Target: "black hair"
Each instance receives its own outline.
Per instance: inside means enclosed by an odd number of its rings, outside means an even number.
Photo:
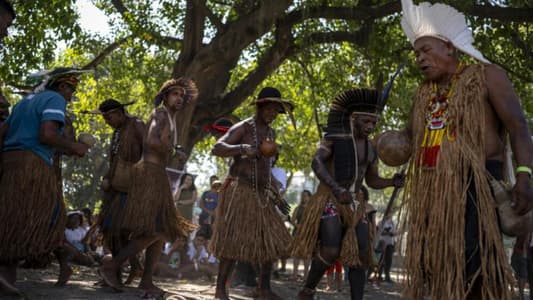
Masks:
[[[0,0],[0,9],[10,14],[14,20],[16,18],[16,14],[12,5],[6,0]]]
[[[303,197],[301,196],[305,193],[308,194],[309,197],[313,196],[312,195],[311,191],[306,189],[304,189],[301,193],[300,204],[304,204],[302,203],[303,201]]]
[[[71,214],[67,216],[67,220],[74,217],[78,217],[80,222],[79,226],[82,226],[84,218],[84,215],[83,214],[75,213],[73,214]]]
[[[284,109],[283,105],[281,103],[272,101],[267,101],[265,102],[261,102],[256,104],[257,111],[261,110],[268,105],[272,104],[277,105],[280,109],[281,107],[281,111],[285,110]],[[280,110],[277,111],[280,112]]]
[[[87,208],[83,208],[80,210],[84,215],[87,220],[88,223],[91,227],[92,223],[92,219],[93,213],[91,209],[86,207]]]
[[[194,176],[192,174],[188,173],[185,173],[181,176],[179,184],[180,188],[182,186],[184,182],[186,177],[189,176],[192,178],[192,184],[190,190],[195,190],[197,189],[194,183]]]

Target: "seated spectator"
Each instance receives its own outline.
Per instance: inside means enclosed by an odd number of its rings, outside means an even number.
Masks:
[[[80,265],[90,266],[94,266],[95,262],[92,256],[87,253],[88,249],[85,243],[85,238],[88,230],[82,226],[83,222],[83,213],[79,211],[72,211],[67,213],[67,222],[65,232],[65,242],[54,251],[58,259],[60,266],[60,274],[55,286],[64,286],[68,281],[72,273],[72,270],[68,262],[73,262]]]
[[[164,277],[181,279],[183,276],[181,272],[180,267],[183,263],[187,256],[186,255],[188,246],[186,237],[179,236],[172,244],[167,243],[158,263],[155,265],[154,275]]]
[[[207,252],[207,242],[210,237],[208,230],[200,229],[196,234],[192,242],[189,243],[187,254],[187,260],[183,262],[180,268],[184,277],[192,279],[200,277],[204,275],[211,279],[218,273],[218,260]]]
[[[65,237],[67,242],[77,249],[82,252],[86,252],[86,246],[83,241],[87,233],[88,229],[82,226],[83,222],[83,213],[80,211],[71,211],[67,213],[67,222],[65,232]]]

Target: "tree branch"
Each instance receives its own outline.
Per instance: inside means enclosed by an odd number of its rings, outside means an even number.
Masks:
[[[295,45],[291,35],[290,34],[290,27],[285,27],[283,28],[278,28],[276,35],[276,41],[272,46],[261,58],[258,63],[256,68],[248,74],[244,80],[234,89],[223,96],[219,103],[223,103],[224,106],[220,114],[230,114],[235,108],[239,106],[248,95],[252,94],[255,89],[259,84],[282,64],[285,59],[291,55]]]
[[[524,53],[524,57],[533,57],[533,52],[530,45],[529,45],[521,39],[517,32],[517,31],[512,30],[510,35],[511,39],[515,45],[521,49]]]
[[[293,11],[286,16],[286,21],[292,24],[299,23],[307,19],[314,19],[318,18],[331,19],[360,20],[364,20],[377,19],[401,12],[401,4],[400,0],[396,0],[377,6],[338,7],[333,7],[324,5],[318,6],[308,7]],[[498,20],[508,22],[533,22],[533,8],[525,8],[499,7],[487,5],[472,5],[464,9],[455,7],[467,15]]]
[[[99,64],[109,55],[115,50],[125,43],[129,37],[128,37],[120,39],[114,42],[109,45],[89,63],[82,67],[83,70],[92,69],[93,69]]]
[[[224,25],[221,21],[221,19],[210,10],[207,6],[205,2],[206,1],[197,1],[197,4],[199,8],[202,12],[204,14],[208,17],[209,20],[217,30],[218,32],[223,31],[224,27]]]
[[[111,2],[117,11],[124,17],[127,14],[125,13],[129,13],[128,10],[123,3],[122,0],[111,0]]]
[[[533,22],[533,8],[525,8],[502,7],[483,5],[474,5],[469,8],[467,8],[464,12],[469,15],[474,16],[485,18],[493,19],[505,22],[524,22],[529,23]]]
[[[174,49],[179,48],[183,41],[180,39],[170,36],[164,36],[159,33],[152,30],[147,30],[143,27],[139,28],[143,28],[144,32],[149,34],[152,39],[145,38],[144,40],[149,43],[156,44],[163,47],[168,48]],[[130,29],[132,27],[130,23],[132,22],[136,22],[133,17],[131,13],[124,4],[122,0],[111,0],[111,2],[115,8],[121,15],[125,22],[130,25]],[[134,32],[133,35],[138,36],[138,33]]]
[[[350,42],[359,46],[365,46],[368,42],[370,36],[371,30],[371,25],[364,25],[361,29],[355,32],[338,31],[326,32],[315,32],[301,38],[297,45],[299,47],[301,47],[318,44],[332,43],[345,42]]]
[[[309,19],[318,19],[316,18],[331,19],[358,20],[370,20],[385,17],[401,11],[401,6],[400,1],[394,1],[378,6],[367,7],[363,6],[353,7],[334,7],[322,5],[323,6],[315,6],[292,11],[286,17],[284,21],[293,25]]]
[[[180,54],[174,65],[173,72],[173,76],[178,76],[176,75],[185,73],[185,69],[193,60],[196,54],[202,46],[202,41],[204,36],[205,20],[205,15],[200,6],[205,5],[204,0],[188,0],[186,7],[184,38]]]

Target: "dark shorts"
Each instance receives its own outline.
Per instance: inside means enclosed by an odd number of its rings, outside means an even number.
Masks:
[[[479,250],[479,232],[477,206],[477,198],[476,189],[473,178],[471,178],[471,182],[468,189],[467,196],[467,200],[465,212],[465,241],[466,273],[467,279],[471,278],[479,269],[481,266],[481,260]],[[493,177],[498,180],[503,179],[503,163],[499,161],[489,160],[486,163],[486,168]]]
[[[528,268],[528,263],[527,258],[521,255],[519,255],[513,254],[511,258],[511,265],[515,273],[517,278],[520,279],[527,280],[528,278],[528,271],[527,266]]]

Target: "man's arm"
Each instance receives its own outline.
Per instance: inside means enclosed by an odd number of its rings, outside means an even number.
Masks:
[[[332,142],[326,140],[322,140],[313,158],[312,163],[312,168],[318,179],[324,184],[330,188],[332,192],[340,203],[348,204],[352,203],[353,198],[349,191],[339,185],[332,176],[327,168],[326,163],[332,156]]]
[[[70,140],[62,135],[58,134],[59,124],[57,121],[43,121],[41,123],[39,137],[40,142],[55,148],[63,149],[76,155],[82,157],[88,150],[89,146],[82,143],[77,142]]]
[[[63,131],[63,135],[65,139],[75,142],[76,140],[76,132],[74,127],[73,126],[72,121],[69,116],[65,116]],[[67,149],[66,148],[63,154],[70,156],[75,154],[73,153]]]
[[[190,199],[183,199],[178,201],[180,201],[179,204],[184,205],[189,205],[194,204],[194,203],[196,199],[197,193],[198,192],[194,191],[193,192]]]
[[[393,178],[383,178],[379,176],[378,163],[377,158],[370,166],[367,171],[365,177],[366,182],[368,186],[374,189],[381,189],[392,186],[399,187],[403,187],[404,183],[404,176],[399,174],[395,174]]]
[[[147,129],[145,124],[141,121],[136,119],[134,123],[135,137],[137,141],[137,145],[136,146],[141,148],[141,151],[142,149],[143,145]],[[143,153],[142,152],[142,151],[139,152]]]
[[[257,149],[251,145],[247,144],[242,144],[241,141],[245,134],[244,122],[243,124],[242,122],[232,127],[224,136],[223,136],[216,142],[212,150],[212,154],[222,157],[245,156],[257,156]]]
[[[519,99],[514,90],[511,83],[506,74],[500,67],[493,65],[487,65],[485,72],[489,97],[489,101],[508,132],[510,136],[511,146],[518,166],[526,166],[531,167],[533,159],[533,144],[527,122],[520,106]],[[533,208],[533,191],[529,185],[529,174],[522,172],[517,173],[517,181],[513,191],[513,197],[516,204],[516,209],[519,214],[524,214],[528,211]]]
[[[204,192],[201,196],[201,197],[199,201],[199,205],[198,205],[201,210],[206,213],[211,214],[211,212],[206,208],[205,204],[205,200],[207,193],[208,192]]]

